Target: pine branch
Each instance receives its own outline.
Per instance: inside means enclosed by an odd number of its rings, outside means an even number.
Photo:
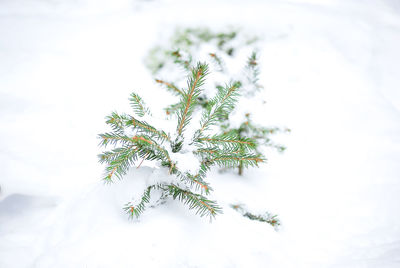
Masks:
[[[245,217],[251,220],[254,220],[267,223],[274,227],[276,231],[281,224],[280,221],[277,217],[277,215],[274,215],[268,212],[266,212],[263,214],[255,214],[248,211],[243,205],[238,204],[234,204],[229,206],[237,211]]]
[[[106,168],[106,174],[104,178],[102,179],[106,182],[112,182],[112,180],[114,176],[118,178],[118,179],[122,179],[122,176],[125,175],[130,166],[135,162],[137,158],[137,154],[135,153],[139,150],[137,149],[134,149],[130,150],[123,150],[125,151],[120,150],[119,152],[119,156],[111,160],[108,164],[109,164]]]
[[[117,145],[118,143],[127,144],[127,143],[132,144],[134,141],[129,137],[123,134],[118,133],[114,132],[109,133],[99,134],[99,136],[101,140],[99,145],[104,147],[111,144],[112,145]]]
[[[131,95],[129,99],[131,106],[133,109],[136,115],[140,116],[138,117],[142,117],[146,114],[150,114],[150,110],[146,107],[141,97],[138,95],[134,93],[131,93]]]
[[[182,105],[177,112],[178,123],[177,132],[180,136],[189,122],[191,118],[190,118],[193,112],[197,99],[201,92],[201,86],[203,86],[205,78],[208,73],[208,66],[205,64],[198,63],[197,67],[192,69],[192,74],[188,81],[188,90],[183,93],[181,100]]]
[[[115,160],[123,156],[128,153],[132,150],[134,150],[135,145],[131,145],[129,146],[125,146],[120,148],[116,148],[110,151],[103,152],[103,153],[98,155],[100,164],[101,163],[110,163]]]
[[[197,191],[199,191],[202,193],[208,194],[213,190],[207,182],[205,182],[203,178],[205,177],[205,172],[204,172],[200,170],[196,175],[192,175],[188,173],[184,174],[178,171],[177,170],[176,174],[181,180],[183,182],[191,188],[193,188]]]
[[[216,157],[208,160],[212,163],[215,163],[221,167],[232,168],[239,167],[237,166],[241,165],[245,167],[254,166],[258,166],[258,164],[265,161],[260,155],[246,154],[241,155],[239,154],[235,154],[231,155],[227,155]]]
[[[170,83],[163,80],[157,79],[155,79],[156,82],[161,84],[165,85],[167,89],[168,89],[173,93],[176,95],[181,96],[184,94],[181,90],[176,87],[173,83]]]
[[[275,143],[271,140],[269,136],[274,134],[281,133],[289,133],[290,129],[286,128],[272,127],[265,127],[257,125],[254,125],[251,119],[249,114],[245,114],[248,120],[242,124],[236,132],[237,132],[251,138],[251,139],[256,140],[258,144],[274,148],[279,152],[282,152],[286,150],[286,147],[280,144]],[[258,147],[257,150],[258,152]]]
[[[156,187],[153,185],[147,188],[142,195],[141,200],[139,203],[134,206],[132,203],[132,202],[127,203],[124,208],[124,209],[129,216],[130,219],[133,219],[134,217],[139,218],[140,216],[144,211],[146,207],[146,203],[147,205],[150,201],[150,191]]]
[[[189,206],[189,209],[193,209],[201,216],[209,216],[211,220],[217,214],[222,212],[221,208],[217,205],[215,201],[212,201],[199,194],[195,194],[189,191],[184,190],[173,184],[168,185],[166,189],[171,196],[175,199],[177,199]]]
[[[183,67],[184,70],[189,71],[192,61],[192,57],[190,54],[187,59],[183,59],[182,55],[180,54],[180,50],[174,50],[176,51],[172,51],[170,54],[174,59],[174,63],[179,65],[179,66]]]
[[[125,124],[128,126],[132,126],[139,131],[140,134],[145,134],[150,136],[150,137],[159,139],[161,142],[165,140],[171,141],[169,137],[165,132],[161,130],[157,130],[157,129],[146,122],[144,121],[140,121],[130,116],[130,120]]]
[[[214,63],[217,67],[217,71],[220,72],[225,72],[225,64],[222,58],[220,57],[215,53],[209,53],[209,55],[213,61]]]
[[[129,139],[131,146],[127,148],[117,148],[110,152],[104,152],[100,157],[100,161],[106,162],[109,164],[106,168],[106,175],[104,178],[105,181],[111,182],[113,175],[120,179],[125,175],[130,166],[133,166],[133,164],[137,159],[139,157],[150,160],[160,160],[169,163],[172,170],[173,164],[168,153],[165,149],[150,138],[144,135],[139,136],[135,136]],[[114,139],[117,137],[111,137],[108,139]],[[121,141],[118,138],[117,141]]]
[[[248,59],[245,69],[245,73],[247,74],[247,79],[248,83],[254,87],[253,91],[248,92],[249,94],[253,94],[257,91],[261,89],[263,87],[257,82],[259,81],[260,69],[257,60],[258,60],[258,56],[256,52],[254,50],[251,55]]]
[[[121,115],[115,112],[112,112],[112,114],[106,117],[106,123],[112,127],[113,131],[120,133],[118,134],[123,134],[123,131],[125,127],[126,123],[129,119],[129,116],[123,114]]]
[[[195,187],[196,190],[200,189],[203,193],[203,190],[207,195],[212,189],[205,181],[201,180],[195,176],[191,178],[194,183],[197,184]]]
[[[210,136],[198,138],[198,141],[201,143],[205,142],[206,144],[208,143],[214,145],[220,146],[224,149],[226,150],[235,151],[240,149],[243,148],[247,150],[251,150],[255,149],[256,143],[253,139],[241,137],[239,137],[233,133],[226,133],[228,134]]]
[[[166,149],[159,145],[158,143],[146,136],[142,135],[143,136],[136,136],[132,137],[132,139],[139,148],[146,154],[149,152],[151,153],[146,157],[146,159],[153,160],[155,159],[165,161],[169,163],[173,166],[172,160],[171,160],[169,155]]]
[[[209,102],[210,104],[204,111],[202,117],[200,131],[200,133],[209,128],[209,126],[217,124],[221,118],[226,118],[228,115],[234,108],[237,101],[238,94],[237,89],[241,86],[240,82],[236,82],[228,86],[222,87],[218,87],[218,94]]]
[[[218,148],[212,147],[214,148],[201,148],[196,151],[196,153],[200,154],[204,154],[208,156],[213,155],[219,154],[218,153],[220,149]]]

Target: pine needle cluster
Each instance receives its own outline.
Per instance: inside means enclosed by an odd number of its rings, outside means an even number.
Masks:
[[[227,80],[236,88],[240,88],[240,94],[248,98],[258,98],[257,94],[264,88],[259,82],[260,70],[258,53],[255,45],[258,41],[259,37],[247,37],[241,32],[237,30],[214,32],[206,28],[188,28],[181,30],[177,30],[173,36],[169,45],[172,49],[158,46],[151,50],[146,60],[148,68],[157,76],[163,76],[163,72],[172,73],[179,73],[179,70],[189,70],[194,62],[200,58],[204,58],[211,63],[213,71],[219,73]],[[230,137],[246,142],[236,144],[237,152],[244,153],[247,145],[251,144],[254,150],[264,158],[263,147],[271,147],[283,152],[286,148],[282,145],[275,143],[271,140],[271,135],[284,132],[290,132],[289,128],[267,127],[254,123],[249,112],[241,116],[243,121],[239,124],[232,124],[229,111],[234,110],[234,102],[228,102],[216,109],[215,103],[224,97],[223,93],[227,86],[217,84],[216,87],[218,91],[217,96],[211,97],[207,94],[198,95],[197,105],[203,109],[207,118],[213,125],[217,125],[223,134],[221,138],[226,139]],[[251,52],[246,61],[240,74],[232,73],[226,62],[233,59],[243,48],[251,48]],[[183,92],[180,88],[180,82],[178,78],[173,82],[158,78],[154,80],[177,97],[183,97]],[[227,165],[226,168],[237,168],[239,176],[243,174],[243,168],[249,164],[237,158],[237,165]],[[179,104],[173,104],[165,108],[168,115],[173,114],[179,108]],[[204,55],[199,55],[198,51],[203,51],[203,46],[207,48]],[[206,123],[200,130],[207,128],[207,123],[203,117],[202,122]],[[238,94],[238,90],[233,90],[232,94]]]
[[[129,99],[133,111],[133,115],[114,112],[106,118],[106,123],[111,127],[111,131],[99,135],[101,146],[108,149],[99,155],[100,162],[106,165],[103,180],[108,183],[124,178],[130,168],[136,165],[139,167],[144,160],[156,161],[169,177],[174,178],[167,182],[159,181],[147,187],[137,203],[128,203],[124,208],[130,217],[139,217],[149,204],[152,191],[159,191],[163,197],[169,197],[180,201],[201,216],[206,216],[212,218],[223,211],[217,202],[209,199],[209,195],[213,190],[207,181],[206,174],[212,166],[235,168],[242,164],[244,167],[255,166],[265,161],[264,157],[256,151],[256,145],[252,139],[240,136],[235,133],[225,133],[217,132],[211,127],[219,124],[219,119],[227,117],[234,108],[239,96],[240,82],[231,82],[219,87],[216,95],[208,101],[207,107],[201,110],[201,120],[193,123],[193,113],[201,101],[200,97],[203,91],[205,82],[209,73],[209,66],[204,63],[198,63],[190,68],[187,78],[187,87],[179,90],[180,98],[172,114],[176,119],[177,124],[173,134],[155,127],[151,121],[151,111],[139,95],[132,93]],[[198,163],[198,169],[194,172],[185,168],[176,157],[177,153],[193,157]],[[195,127],[196,131],[187,131]]]

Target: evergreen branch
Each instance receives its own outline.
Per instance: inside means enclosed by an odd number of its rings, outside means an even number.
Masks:
[[[259,214],[255,214],[248,211],[242,206],[244,205],[237,204],[231,205],[231,209],[232,208],[237,211],[245,217],[251,220],[254,220],[267,223],[274,227],[277,231],[277,228],[281,225],[280,221],[277,217],[277,215],[274,215],[266,211],[263,215]]]
[[[175,166],[168,153],[168,151],[156,142],[145,136],[135,136],[131,138],[140,146],[147,151],[144,152],[150,151],[151,153],[152,154],[147,157],[146,155],[146,159],[151,160],[157,159],[166,162],[170,168],[169,172],[171,175],[174,167]]]
[[[189,209],[193,209],[196,210],[196,214],[198,214],[201,216],[209,216],[211,220],[217,214],[222,212],[221,208],[217,204],[215,201],[212,201],[199,194],[196,194],[186,190],[184,190],[173,184],[167,185],[166,191],[174,198],[172,199],[177,199],[184,203],[184,204],[189,206]]]
[[[129,99],[131,106],[136,114],[140,117],[142,117],[146,114],[150,114],[150,112],[149,110],[145,105],[141,97],[138,95],[134,93],[131,93],[131,95]]]
[[[227,92],[224,96],[222,100],[218,103],[220,103],[220,106],[219,108],[222,109],[220,107],[224,107],[224,105],[228,104],[234,101],[237,101],[232,97],[234,97],[234,93],[238,91],[235,91],[241,86],[240,82],[235,82],[233,85],[229,86]],[[234,107],[231,106],[227,108],[233,109]],[[222,92],[224,92],[225,91],[221,86]],[[230,100],[230,102],[227,102],[227,100]],[[236,96],[238,96],[237,94]],[[217,97],[218,99],[218,96]]]
[[[129,216],[130,219],[133,219],[134,217],[139,218],[139,217],[144,211],[146,207],[146,203],[147,205],[150,201],[150,191],[156,187],[153,185],[148,187],[147,188],[142,195],[141,200],[138,204],[134,206],[132,203],[132,202],[127,203],[124,208],[124,209]]]
[[[190,67],[192,60],[192,56],[190,55],[189,54],[188,59],[185,60],[180,53],[180,49],[173,51],[169,54],[174,58],[174,63],[178,64],[185,69],[185,70],[190,71]]]
[[[229,133],[221,135],[216,135],[209,137],[204,137],[198,138],[199,143],[206,142],[215,145],[219,145],[223,148],[227,150],[238,150],[239,148],[243,148],[247,150],[252,150],[256,147],[256,143],[255,140],[251,139],[252,138],[239,137],[233,133]]]
[[[207,172],[210,170],[210,166],[206,164],[202,163],[200,165],[200,169],[198,173],[199,173],[201,177],[205,177]]]
[[[113,132],[111,133],[98,134],[101,139],[99,146],[106,146],[110,144],[116,145],[116,144],[120,142],[124,144],[128,143],[132,143],[133,141],[132,139],[125,135]]]
[[[212,160],[215,161],[221,161],[228,160],[243,161],[247,161],[245,160],[251,161],[255,161],[257,163],[265,161],[261,158],[257,157],[242,157],[230,156],[226,156],[224,157],[219,157]]]
[[[247,64],[247,66],[252,67],[254,67],[258,65],[257,60],[257,54],[254,50],[251,55],[248,59]]]
[[[178,95],[180,96],[184,94],[184,93],[173,84],[165,81],[164,80],[156,79],[155,80],[156,82],[161,84],[165,85],[167,89],[169,89],[174,93],[176,94],[174,95]]]
[[[252,146],[254,145],[253,143],[249,141],[237,140],[222,139],[214,138],[200,138],[200,140],[206,141],[214,143],[233,143],[244,144]]]
[[[120,179],[133,164],[137,159],[139,155],[144,159],[154,160],[155,159],[166,161],[172,166],[172,162],[166,150],[148,137],[144,136],[134,136],[128,140],[133,143],[131,146],[124,148],[117,148],[110,152],[106,152],[100,155],[100,161],[106,162],[109,164],[106,168],[107,173],[104,180],[111,182],[113,176],[117,176]],[[132,149],[134,145],[136,147]]]
[[[259,84],[258,83],[259,79],[260,71],[257,60],[257,54],[254,50],[251,55],[248,59],[246,67],[247,75],[247,80],[250,84],[254,86],[254,88],[253,92],[248,92],[249,94],[253,94],[254,92],[259,90],[259,89],[263,87]]]
[[[217,65],[219,69],[216,71],[223,72],[225,71],[225,66],[224,62],[221,57],[220,57],[215,53],[209,53],[209,55],[213,60],[215,64],[216,65]]]
[[[135,145],[138,150],[142,156],[150,152],[150,155],[146,159],[152,160],[154,159],[165,160],[169,162],[172,162],[169,156],[167,151],[153,140],[151,138],[144,135],[137,135],[130,138],[126,136],[120,136],[113,134],[109,134],[108,133],[99,135],[103,138],[102,144],[107,144],[111,142],[115,144],[122,141],[125,145],[126,141],[130,144]],[[106,158],[111,153],[108,153],[102,158]]]
[[[284,129],[277,127],[264,127],[256,125],[254,125],[250,119],[250,115],[246,114],[248,121],[242,123],[237,132],[241,133],[245,133],[246,136],[249,137],[254,140],[260,145],[262,145],[274,148],[279,152],[282,152],[286,150],[286,147],[280,144],[279,144],[272,142],[269,136],[273,134],[280,133],[286,133],[290,132],[290,129],[284,128]],[[235,132],[235,130],[231,131]]]
[[[110,163],[120,157],[129,152],[135,145],[131,145],[129,146],[118,148],[116,148],[111,151],[110,151],[102,152],[104,153],[98,155],[100,164],[101,163]]]
[[[210,188],[208,184],[203,181],[204,182],[201,182],[197,179],[194,177],[192,178],[193,182],[194,182],[198,185],[199,185],[200,188],[206,192],[204,193],[208,193],[210,190]]]
[[[241,155],[239,154],[235,154],[233,155],[226,155],[209,159],[210,163],[215,163],[222,167],[233,168],[237,167],[241,165],[245,167],[252,166],[258,166],[258,164],[265,161],[266,160],[257,155],[245,154]]]
[[[194,187],[196,191],[200,190],[202,194],[203,193],[208,194],[209,192],[213,190],[208,183],[207,183],[201,178],[204,177],[205,173],[200,171],[198,174],[194,175],[194,176],[188,173],[184,174],[183,174],[178,171],[177,174],[180,179],[185,182],[191,187]]]
[[[242,147],[241,149],[240,146],[236,146],[238,147],[225,147],[227,148],[211,147],[201,148],[195,151],[194,153],[201,156],[201,158],[205,161],[210,161],[211,159],[223,157],[229,155],[227,156],[235,155],[239,157],[243,155],[247,156],[248,151],[253,152],[252,150],[247,150]]]
[[[207,108],[203,113],[201,123],[201,127],[199,131],[200,133],[207,129],[211,125],[213,125],[219,122],[219,119],[227,117],[229,113],[233,110],[238,96],[237,89],[241,86],[240,82],[236,82],[228,86],[222,87],[218,87],[218,92],[217,96],[213,98],[210,102],[210,104]]]
[[[178,135],[181,135],[185,127],[189,122],[192,113],[198,97],[201,92],[200,87],[204,84],[204,80],[208,72],[208,66],[205,64],[198,63],[197,67],[192,69],[192,75],[188,81],[188,90],[183,93],[181,100],[182,105],[177,112],[178,120],[178,124],[177,131]]]
[[[287,149],[286,146],[280,144],[272,143],[274,142],[269,142],[264,144],[269,147],[274,148],[280,153],[284,152]]]
[[[152,152],[152,156],[147,158],[148,159],[158,159],[166,161],[170,164],[171,168],[173,167],[173,163],[168,153],[164,148],[148,137],[144,136],[135,136],[131,138],[133,139],[132,140],[136,142],[136,144],[140,146],[144,149],[147,149],[146,154],[148,150],[149,151]]]
[[[112,112],[112,114],[106,117],[106,123],[111,126],[112,130],[121,134],[122,134],[127,121],[129,120],[129,116],[123,114],[121,115],[115,112]]]
[[[286,133],[290,132],[290,129],[282,129],[278,127],[264,127],[256,125],[254,125],[251,121],[250,119],[249,121],[248,119],[246,128],[247,128],[251,131],[255,138],[259,139],[263,139],[265,137],[269,135],[280,133]]]
[[[140,129],[142,133],[148,134],[153,137],[155,137],[161,140],[162,141],[166,140],[171,141],[168,135],[163,131],[158,130],[146,122],[144,121],[140,121],[132,117],[131,117],[129,121],[127,123],[128,126],[131,125],[135,128],[136,128]]]
[[[267,215],[261,215],[253,214],[249,212],[247,212],[242,216],[249,218],[250,220],[254,220],[262,222],[265,222],[276,228],[277,227],[280,225],[280,222],[276,215],[271,215],[268,213],[265,214]]]
[[[140,136],[135,136],[131,138],[131,139],[137,143],[139,143],[139,144],[143,142],[146,143],[150,144],[151,145],[156,144],[153,141],[146,137]]]
[[[214,155],[218,153],[219,149],[219,148],[210,149],[208,148],[201,148],[197,150],[196,153],[204,153],[208,155]]]
[[[121,151],[119,156],[111,160],[106,168],[106,175],[103,179],[107,182],[112,182],[112,177],[115,176],[119,179],[121,179],[123,175],[125,175],[130,166],[133,165],[134,162],[137,158],[137,154],[138,149],[133,149],[135,150],[127,150],[122,152]]]

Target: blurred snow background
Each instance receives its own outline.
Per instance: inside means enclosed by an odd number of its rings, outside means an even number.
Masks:
[[[400,2],[396,0],[372,1],[341,0],[236,1],[120,0],[116,1],[72,0],[0,0],[0,165],[2,172],[0,179],[0,267],[400,267]],[[140,222],[132,223],[124,216],[119,202],[126,182],[109,187],[103,186],[99,180],[103,170],[97,162],[98,142],[95,136],[105,130],[104,116],[113,110],[129,110],[127,98],[131,90],[139,91],[147,101],[158,88],[143,64],[143,58],[153,45],[169,35],[178,26],[199,26],[203,25],[218,29],[230,25],[243,27],[263,36],[262,61],[262,82],[265,86],[268,100],[264,123],[290,127],[293,133],[280,137],[288,149],[284,154],[269,153],[269,164],[257,170],[248,171],[245,178],[214,173],[209,175],[219,201],[224,205],[224,214],[211,224],[187,211],[179,204],[173,203],[147,211]],[[226,205],[233,201],[241,201],[259,210],[266,209],[278,214],[283,224],[279,233],[266,225],[246,220]],[[162,103],[162,89],[157,90],[158,102]]]

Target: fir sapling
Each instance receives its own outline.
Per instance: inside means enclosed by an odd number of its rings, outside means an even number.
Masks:
[[[174,77],[169,81],[160,77],[171,77],[171,74],[178,74],[183,70],[188,70],[198,60],[206,60],[212,62],[210,66],[214,72],[227,81],[236,81],[240,86],[240,94],[252,100],[252,107],[262,106],[265,102],[260,102],[258,93],[264,88],[259,82],[260,70],[256,45],[259,38],[246,36],[237,30],[214,32],[206,28],[189,28],[182,30],[177,30],[173,36],[169,45],[170,49],[158,46],[151,50],[146,60],[147,67],[158,77],[155,81],[160,84],[173,94],[179,97],[182,96],[181,86],[183,81],[178,77]],[[272,141],[270,136],[280,132],[290,132],[288,128],[268,127],[255,123],[251,115],[254,108],[247,111],[235,111],[241,116],[231,117],[231,113],[217,114],[215,124],[225,136],[234,136],[240,139],[251,139],[255,150],[263,156],[263,147],[270,147],[275,148],[280,152],[284,151],[285,147]],[[204,91],[198,98],[197,105],[206,111],[210,109],[213,101],[210,96],[212,92]],[[237,54],[250,53],[243,67],[239,73],[231,68],[231,65],[237,65]],[[171,115],[179,107],[178,103],[166,107],[166,114]],[[244,162],[239,161],[236,167],[240,176],[243,172]],[[223,87],[218,81],[214,81],[217,89]],[[242,144],[238,150],[243,152],[244,148]]]
[[[185,89],[181,89],[180,98],[172,115],[175,119],[167,122],[176,124],[175,130],[170,132],[157,128],[153,125],[151,112],[139,95],[132,93],[129,99],[134,115],[114,113],[106,118],[106,123],[112,128],[110,132],[98,135],[101,140],[100,145],[108,149],[99,155],[100,162],[106,164],[104,181],[110,183],[123,178],[135,165],[139,168],[144,159],[157,162],[160,176],[148,185],[137,202],[128,202],[124,208],[130,217],[139,217],[149,204],[151,194],[157,190],[163,198],[171,197],[180,201],[201,216],[214,217],[223,210],[215,201],[209,199],[212,189],[206,178],[207,171],[213,166],[234,168],[241,164],[245,166],[256,166],[265,160],[261,154],[256,151],[256,145],[252,139],[240,137],[234,133],[224,133],[216,132],[212,126],[217,125],[220,117],[227,117],[234,108],[239,96],[238,90],[242,85],[238,82],[231,82],[218,88],[217,94],[209,100],[207,107],[203,109],[197,109],[200,97],[204,89],[204,84],[209,73],[207,64],[199,63],[191,69],[187,79],[187,85]],[[201,118],[199,122],[194,121],[194,112],[201,112]],[[143,179],[134,177],[124,179]]]

